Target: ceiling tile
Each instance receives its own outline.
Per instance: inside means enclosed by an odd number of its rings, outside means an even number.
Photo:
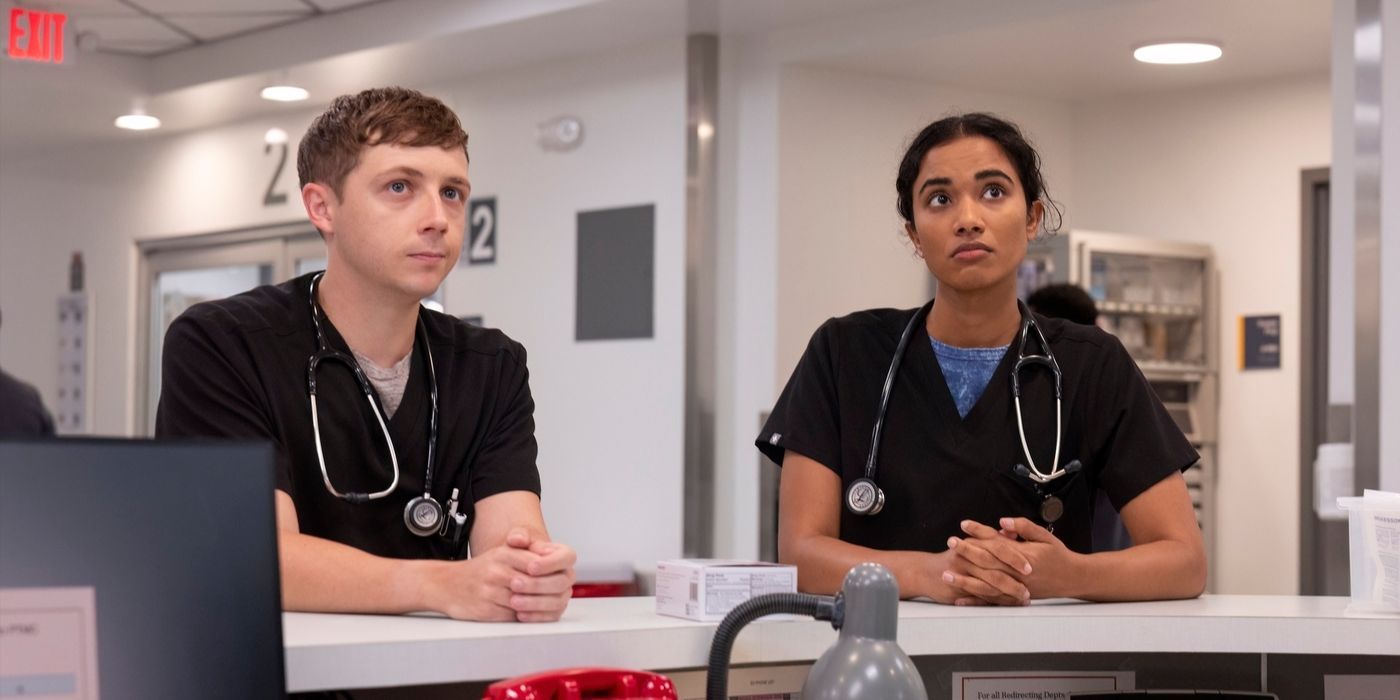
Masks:
[[[312,9],[300,0],[240,0],[233,2],[226,0],[129,0],[130,3],[155,14],[167,15],[178,14],[182,15],[197,14],[235,15],[245,13],[306,12]]]
[[[229,14],[217,15],[169,15],[163,16],[167,21],[207,41],[211,41],[234,35],[276,26],[311,16],[309,10],[302,13]]]
[[[139,16],[140,12],[115,0],[60,0],[56,2],[44,3],[42,7],[33,8],[53,12],[58,12],[74,16],[118,16],[122,17]],[[11,1],[3,3],[5,9],[20,4],[29,7],[30,3],[16,3]]]
[[[324,11],[329,12],[341,10],[362,5],[372,4],[383,0],[308,0],[312,4]]]
[[[98,49],[104,49],[117,44],[181,44],[188,43],[188,38],[156,20],[145,17],[125,17],[77,16],[69,18],[74,32],[95,32],[100,40]]]
[[[124,41],[104,42],[98,50],[102,53],[119,54],[139,56],[153,56],[196,45],[193,41],[183,38],[177,40],[163,41]]]

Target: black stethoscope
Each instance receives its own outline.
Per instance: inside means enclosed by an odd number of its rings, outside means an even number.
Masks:
[[[317,351],[310,357],[308,365],[308,387],[317,456],[325,487],[334,496],[356,504],[382,498],[394,492],[399,482],[400,471],[396,451],[383,416],[374,400],[374,390],[356,361],[351,356],[327,346],[320,321],[323,312],[317,302],[316,287],[324,273],[319,273],[310,280],[310,304],[318,345]],[[322,361],[337,362],[349,368],[354,375],[380,427],[393,466],[393,479],[385,490],[367,493],[338,491],[332,484],[324,461],[317,405],[317,368]],[[462,527],[467,519],[465,513],[458,513],[458,490],[454,489],[449,500],[446,515],[443,507],[431,494],[437,434],[438,400],[435,368],[421,316],[417,320],[416,338],[425,348],[431,405],[428,445],[423,494],[410,500],[404,510],[404,524],[410,532],[421,537],[446,534],[449,523],[456,525],[454,540],[459,538]]]
[[[1011,374],[1012,388],[1020,440],[1029,467],[1018,463],[1012,468],[1015,474],[1031,487],[1039,501],[1039,512],[1042,520],[1051,527],[1064,513],[1064,502],[1058,495],[1060,489],[1051,487],[1059,478],[1077,474],[1083,467],[1077,459],[1060,468],[1054,467],[1059,463],[1063,431],[1061,419],[1062,374],[1049,345],[1030,312],[1018,300],[1018,305],[1022,318],[1017,358]],[[1056,438],[1054,455],[1050,472],[1044,472],[1037,468],[1028,446],[1022,418],[1020,373],[1024,368],[1038,365],[1048,368],[1054,377],[1056,410]],[[848,510],[857,515],[875,515],[882,511],[886,496],[874,480],[883,426],[895,377],[910,339],[933,305],[931,301],[915,312],[903,331],[886,374],[863,477],[852,482],[846,490],[845,500]],[[1028,339],[1033,330],[1044,354],[1026,355]]]

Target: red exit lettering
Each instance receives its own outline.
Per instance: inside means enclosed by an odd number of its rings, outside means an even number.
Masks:
[[[15,7],[9,12],[9,28],[8,53],[11,58],[41,62],[62,63],[64,58],[64,28],[67,18],[63,13],[52,13]]]

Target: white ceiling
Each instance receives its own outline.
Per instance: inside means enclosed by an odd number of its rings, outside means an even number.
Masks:
[[[102,29],[104,54],[69,50],[61,67],[0,59],[0,155],[64,145],[150,137],[113,129],[111,120],[139,98],[164,121],[162,135],[322,105],[335,95],[388,81],[426,87],[478,74],[702,31],[735,37],[786,62],[1077,101],[1109,96],[1247,82],[1294,75],[1325,75],[1330,61],[1330,0],[934,0],[379,0],[67,0],[42,6],[67,11],[75,27]],[[1222,40],[1226,57],[1210,65],[1179,67],[1144,66],[1131,60],[1131,47],[1148,40],[1185,36]],[[308,103],[280,105],[258,99],[257,91],[276,76],[304,86],[313,94]],[[115,47],[145,47],[119,56]]]
[[[50,2],[24,2],[23,6],[68,14],[71,38],[85,35],[84,40],[93,42],[96,52],[137,56],[154,56],[314,17],[318,15],[381,0],[214,0],[54,0]]]
[[[1326,76],[1330,66],[1332,3],[1328,0],[1136,0],[1091,6],[1081,11],[1031,19],[1008,15],[1003,23],[980,29],[813,59],[805,64],[910,78],[990,91],[1078,101],[1107,97],[1240,83],[1304,75]],[[1214,63],[1183,66],[1142,65],[1131,58],[1132,49],[1146,42],[1202,38],[1223,43],[1224,56]]]

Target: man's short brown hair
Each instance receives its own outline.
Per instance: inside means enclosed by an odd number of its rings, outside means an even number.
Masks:
[[[434,146],[446,149],[460,147],[466,155],[468,137],[455,113],[442,102],[415,90],[398,87],[367,89],[357,94],[337,97],[328,109],[313,122],[301,140],[297,156],[297,168],[301,187],[312,181],[328,185],[339,198],[345,179],[357,164],[360,153],[365,147],[383,144],[417,147]]]

